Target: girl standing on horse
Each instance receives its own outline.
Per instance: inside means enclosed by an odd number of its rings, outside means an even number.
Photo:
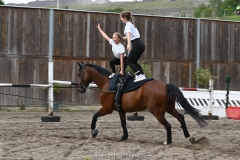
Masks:
[[[113,73],[108,77],[111,78],[112,78],[116,72],[115,65],[119,65],[120,63],[120,74],[122,74],[123,75],[127,66],[127,57],[125,52],[125,48],[121,43],[121,42],[123,39],[121,34],[117,32],[114,33],[112,39],[109,38],[104,31],[103,32],[99,24],[96,26],[102,35],[112,46],[112,51],[115,57],[110,60],[109,63]]]
[[[140,81],[144,79],[146,79],[145,75],[143,72],[142,68],[137,62],[138,60],[141,56],[145,49],[145,45],[140,38],[140,36],[139,32],[134,23],[132,19],[132,15],[131,12],[127,11],[124,11],[120,13],[120,18],[123,23],[126,23],[124,31],[125,36],[126,35],[123,39],[127,39],[127,49],[129,52],[128,58],[127,60],[128,64],[130,67],[135,73],[136,77],[134,81],[135,82]],[[131,49],[131,45],[132,43],[132,47]]]

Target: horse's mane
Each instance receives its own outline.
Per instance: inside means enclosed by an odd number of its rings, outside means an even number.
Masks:
[[[91,64],[85,64],[85,66],[89,66],[95,68],[99,73],[103,75],[108,76],[112,73],[107,70],[97,65]]]

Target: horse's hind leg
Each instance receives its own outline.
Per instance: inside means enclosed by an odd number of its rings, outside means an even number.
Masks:
[[[189,138],[190,136],[189,131],[188,133],[187,127],[185,122],[184,117],[182,114],[178,113],[176,109],[175,108],[175,101],[172,100],[169,104],[166,111],[173,116],[180,122],[181,126],[182,129],[184,134],[185,138]]]
[[[165,128],[167,132],[167,141],[166,141],[162,144],[171,144],[172,142],[172,135],[170,122],[169,124],[164,115],[165,114],[157,113],[152,113],[157,119]]]

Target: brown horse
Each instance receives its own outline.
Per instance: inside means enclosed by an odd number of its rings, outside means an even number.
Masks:
[[[119,140],[126,140],[128,137],[128,132],[126,126],[126,118],[125,113],[126,112],[135,112],[142,111],[148,109],[157,119],[165,128],[167,132],[167,139],[164,144],[172,144],[172,137],[171,126],[165,118],[165,112],[167,112],[176,118],[180,123],[185,137],[190,139],[188,140],[194,144],[194,138],[190,136],[185,123],[184,116],[178,113],[175,108],[175,99],[182,106],[184,110],[196,120],[198,124],[202,127],[206,126],[208,124],[202,118],[200,113],[187,102],[182,93],[176,85],[172,84],[167,84],[163,82],[157,80],[153,80],[145,83],[139,88],[133,91],[129,92],[123,94],[122,99],[122,108],[124,112],[119,112],[123,134]],[[99,66],[91,64],[84,64],[82,61],[82,64],[78,63],[79,69],[78,68],[79,84],[79,89],[78,89],[80,93],[85,93],[87,88],[92,81],[96,83],[100,91],[99,99],[102,106],[93,116],[91,125],[91,129],[92,137],[97,136],[98,132],[96,129],[96,123],[98,118],[105,115],[112,113],[116,108],[114,101],[114,92],[106,92],[108,91],[111,79],[107,78],[111,73],[105,69]]]

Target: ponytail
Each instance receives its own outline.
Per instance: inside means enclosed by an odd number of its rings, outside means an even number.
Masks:
[[[136,29],[136,26],[133,20],[132,21],[132,17],[130,17],[129,21],[133,24]]]
[[[125,18],[133,24],[136,29],[136,26],[132,18],[132,13],[129,11],[122,11],[120,14],[121,17],[124,18]]]

